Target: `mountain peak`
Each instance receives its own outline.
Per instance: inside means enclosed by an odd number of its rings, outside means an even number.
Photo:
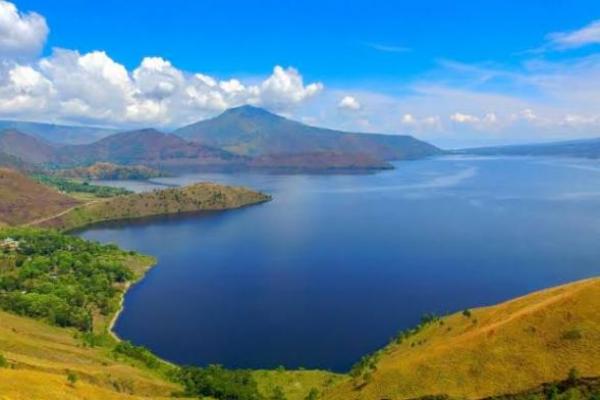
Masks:
[[[280,118],[279,116],[263,108],[251,105],[241,105],[243,106],[234,107],[227,110],[222,113],[221,116],[231,116],[251,118],[254,117]]]

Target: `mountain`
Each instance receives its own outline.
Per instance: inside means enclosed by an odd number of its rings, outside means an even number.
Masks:
[[[309,126],[271,113],[263,109],[250,106],[243,106],[228,110],[215,118],[203,121],[178,129],[174,133],[182,137],[208,146],[217,147],[240,155],[253,156],[323,153],[352,154],[360,154],[384,161],[421,158],[441,153],[439,148],[406,135],[393,135],[350,133]]]
[[[43,123],[19,121],[0,120],[0,130],[5,129],[13,129],[25,132],[52,143],[65,144],[84,144],[91,143],[116,132],[119,130],[102,128],[82,126],[72,126]]]
[[[43,140],[14,129],[5,129],[0,132],[0,152],[13,156],[27,163],[36,164],[48,163],[53,160],[56,148],[54,146]]]
[[[102,139],[92,144],[63,146],[56,151],[54,162],[63,165],[87,165],[99,162],[108,162],[126,165],[143,165],[159,167],[188,167],[232,164],[244,162],[244,158],[222,150],[190,142],[171,134],[166,134],[153,129],[144,129],[115,134]]]
[[[418,329],[405,332],[385,348],[365,359],[350,374],[353,378],[330,390],[322,398],[326,400],[339,400],[356,399],[367,400],[420,398],[429,395],[436,395],[440,398],[475,399],[533,389],[544,383],[564,380],[574,368],[581,377],[599,377],[600,370],[600,279],[594,278],[540,291],[493,306],[473,309],[440,318],[428,316]]]
[[[24,175],[16,171],[4,168],[0,168],[0,225],[15,225],[28,223],[38,219],[56,214],[68,209],[78,204],[78,201],[55,190],[36,182]]]
[[[556,142],[535,144],[515,145],[463,149],[455,152],[462,154],[493,155],[535,156],[558,156],[597,159],[600,158],[600,138],[588,139]]]

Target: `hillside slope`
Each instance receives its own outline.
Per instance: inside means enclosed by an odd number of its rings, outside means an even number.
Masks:
[[[538,292],[495,306],[475,309],[470,312],[458,313],[427,324],[421,331],[389,346],[380,352],[375,369],[365,370],[363,374],[331,390],[324,398],[328,400],[341,400],[362,399],[368,400],[417,398],[425,395],[444,394],[453,397],[473,399],[531,389],[543,383],[565,379],[572,368],[576,368],[582,376],[600,376],[600,279],[590,279]]]
[[[177,136],[163,133],[153,129],[145,129],[120,133],[109,136],[91,144],[66,146],[59,149],[56,153],[54,162],[65,165],[87,165],[99,162],[108,162],[126,165],[146,165],[160,167],[168,167],[206,165],[216,165],[229,164],[243,161],[242,158],[222,150],[189,142]]]
[[[0,152],[16,157],[25,162],[33,164],[38,164],[52,162],[56,148],[50,144],[40,139],[17,130],[9,129],[0,131]]]
[[[57,191],[39,183],[14,170],[4,168],[0,168],[0,225],[17,225],[27,223],[34,220],[52,215],[68,209],[80,203],[73,198],[62,194]]]
[[[178,129],[174,133],[187,139],[209,146],[221,148],[238,154],[250,156],[261,156],[279,154],[339,153],[364,154],[384,161],[420,158],[441,153],[436,147],[407,135],[390,135],[349,133],[309,126],[271,113],[265,110],[250,106],[243,106],[228,110],[216,118],[203,121]]]

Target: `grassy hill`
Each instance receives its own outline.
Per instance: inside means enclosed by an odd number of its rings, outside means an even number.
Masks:
[[[10,169],[0,168],[0,224],[11,225],[17,225],[27,223],[37,219],[56,214],[80,203],[75,199],[37,182],[20,173]]]
[[[35,226],[68,230],[103,221],[130,219],[169,214],[176,214],[203,211],[213,211],[237,208],[270,200],[269,196],[243,188],[207,183],[202,183],[184,187],[116,197],[110,199],[93,201],[74,208],[62,215],[38,222]]]
[[[428,395],[448,395],[452,397],[473,399],[531,389],[543,383],[565,379],[573,367],[583,376],[600,376],[600,279],[590,279],[534,293],[496,306],[474,309],[439,319],[430,318],[420,330],[404,335],[364,363],[364,367],[355,369],[354,378],[329,391],[324,398],[328,400],[341,400],[362,399],[368,400],[417,398]]]

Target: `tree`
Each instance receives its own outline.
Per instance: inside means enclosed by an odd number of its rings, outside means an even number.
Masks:
[[[70,385],[73,386],[75,385],[78,380],[78,375],[71,371],[68,371],[67,375],[67,379]]]
[[[9,366],[8,362],[5,357],[1,354],[0,355],[0,368],[5,368]]]
[[[276,386],[273,391],[272,396],[271,394],[270,400],[286,400],[286,398],[285,394],[283,390],[280,386]]]
[[[315,388],[311,388],[311,389],[307,395],[304,400],[317,400],[319,396],[319,393],[317,389]]]
[[[580,377],[580,372],[574,367],[572,368],[571,368],[568,374],[567,383],[571,386],[572,386],[576,385],[581,376]]]

